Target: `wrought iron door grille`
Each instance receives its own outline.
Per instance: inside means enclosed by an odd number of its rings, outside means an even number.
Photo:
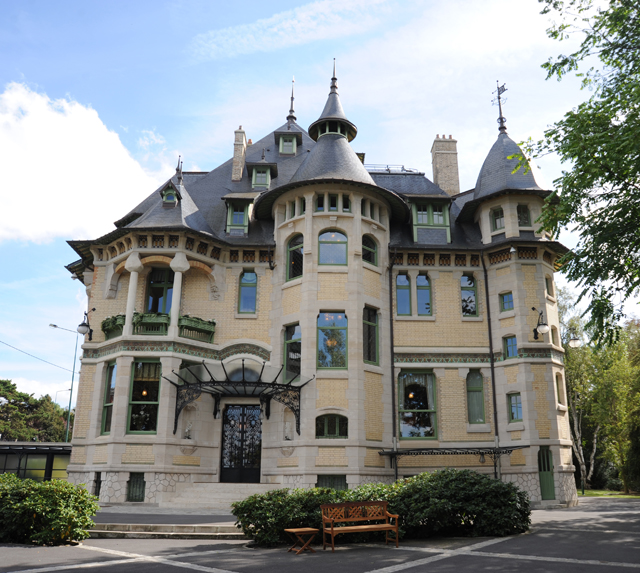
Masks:
[[[132,472],[129,479],[127,489],[127,501],[132,502],[144,502],[145,488],[144,473],[138,473]]]

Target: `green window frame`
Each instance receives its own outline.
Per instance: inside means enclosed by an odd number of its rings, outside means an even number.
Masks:
[[[249,204],[245,202],[229,202],[227,208],[227,232],[231,235],[237,236],[246,234],[248,231],[248,216]]]
[[[461,308],[463,317],[475,317],[479,316],[478,309],[477,282],[472,273],[464,273],[461,278],[460,282],[461,294]]]
[[[361,216],[364,217],[369,217],[369,213],[368,210],[369,204],[368,200],[363,198],[361,201]]]
[[[418,228],[429,228],[446,229],[447,235],[447,242],[451,242],[451,234],[449,223],[449,205],[437,203],[420,203],[416,204],[412,204],[411,207],[413,226],[413,239],[416,243],[418,239]],[[381,216],[378,218],[381,220]]]
[[[287,257],[287,281],[301,277],[303,274],[303,265],[304,261],[303,254],[303,234],[297,234],[288,242]]]
[[[127,434],[156,434],[158,417],[161,373],[161,363],[156,361],[135,361],[132,366],[127,425]]]
[[[363,235],[362,242],[362,255],[363,261],[367,262],[375,266],[378,266],[377,253],[378,255],[377,246],[377,242],[371,236],[367,235]]]
[[[378,329],[378,310],[368,306],[365,306],[363,310],[363,359],[365,363],[376,365],[379,364]]]
[[[301,372],[301,352],[302,348],[301,339],[301,330],[300,325],[296,323],[285,327],[284,338],[284,374],[286,381],[291,381],[298,377]]]
[[[306,200],[303,196],[303,198],[300,198],[300,213],[301,215],[305,214],[306,210]]]
[[[351,212],[351,202],[349,196],[345,195],[342,195],[342,211],[345,212]]]
[[[519,227],[528,227],[532,226],[531,221],[530,211],[528,205],[517,205],[517,211],[518,223]]]
[[[255,314],[257,305],[257,289],[258,281],[257,274],[252,270],[244,270],[239,279],[238,314]]]
[[[334,312],[322,312],[318,315],[317,324],[317,369],[347,369],[348,365],[348,321],[344,311],[336,311]]]
[[[432,314],[431,296],[430,281],[428,275],[425,273],[420,273],[416,278],[417,302],[417,312],[419,316],[431,316]]]
[[[437,439],[436,381],[433,372],[404,371],[399,374],[398,381],[399,438],[404,440],[419,439]]]
[[[324,212],[325,208],[324,202],[325,203],[324,199],[325,199],[324,195],[318,195],[316,196],[315,205],[315,211],[318,212]]]
[[[399,273],[396,278],[396,312],[397,316],[411,316],[411,286],[410,277],[404,273]]]
[[[545,284],[546,294],[549,296],[554,296],[553,293],[553,283],[551,277],[547,276],[545,278]]]
[[[162,195],[163,203],[168,206],[173,206],[176,204],[177,198],[175,190],[173,188],[169,188],[162,191]]]
[[[326,414],[317,417],[315,426],[316,428],[316,439],[348,439],[348,419],[346,416],[335,414]]]
[[[318,265],[329,265],[346,266],[348,263],[347,257],[348,253],[348,242],[347,235],[340,231],[331,229],[320,232],[318,243]]]
[[[518,357],[517,340],[517,336],[508,336],[503,338],[503,345],[504,359],[516,358]]]
[[[327,209],[331,212],[337,212],[338,210],[338,195],[334,194],[330,194],[329,197],[329,209]]]
[[[505,228],[505,221],[504,212],[502,208],[496,208],[491,211],[491,223],[492,231],[499,231]]]
[[[475,369],[471,369],[468,374],[466,380],[468,420],[469,424],[485,424],[484,394],[484,381],[480,370]]]
[[[296,154],[297,150],[297,139],[293,136],[281,136],[279,143],[279,153],[285,155],[292,155]]]
[[[563,405],[565,404],[564,400],[563,383],[562,377],[560,374],[556,374],[556,384],[557,398],[558,404]]]
[[[296,216],[296,202],[295,200],[289,203],[289,218],[295,218]]]
[[[111,426],[113,417],[113,404],[117,373],[117,366],[115,362],[107,365],[105,381],[105,389],[103,406],[101,430],[101,434],[109,434],[111,430]]]
[[[147,293],[145,311],[146,313],[165,314],[169,314],[172,306],[172,300],[174,276],[174,272],[168,268],[152,268],[147,281]]]
[[[252,174],[252,188],[268,188],[270,184],[270,169],[267,167],[254,167]]]
[[[509,422],[523,422],[522,411],[521,393],[513,393],[507,395],[507,401]]]
[[[510,311],[514,309],[514,305],[513,294],[512,292],[506,292],[508,293],[503,293],[499,295],[500,305],[500,312]]]

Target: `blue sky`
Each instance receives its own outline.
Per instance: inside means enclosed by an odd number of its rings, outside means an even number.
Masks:
[[[49,328],[50,322],[74,330],[86,305],[83,288],[63,268],[77,257],[64,241],[97,237],[113,229],[112,222],[125,214],[173,172],[178,154],[183,156],[185,170],[211,170],[232,154],[233,132],[240,124],[255,141],[285,122],[293,75],[295,79],[297,122],[305,128],[318,117],[327,95],[333,57],[337,59],[340,95],[347,114],[360,130],[353,149],[366,153],[366,163],[402,164],[421,169],[431,178],[430,147],[436,134],[451,134],[457,139],[462,189],[472,189],[483,160],[497,135],[497,109],[491,103],[497,80],[507,83],[505,114],[510,135],[517,141],[539,137],[547,126],[585,98],[574,78],[547,82],[540,66],[548,57],[569,49],[546,38],[548,22],[536,0],[457,0],[441,1],[391,0],[247,1],[229,2],[196,0],[150,1],[25,0],[4,3],[0,29],[0,151],[5,189],[0,215],[0,340],[70,370],[73,362],[74,335]],[[0,378],[14,379],[21,389],[39,395],[69,388],[70,374],[0,345]],[[539,162],[540,184],[549,188],[562,167],[551,157]],[[68,393],[59,392],[58,402],[68,400]]]

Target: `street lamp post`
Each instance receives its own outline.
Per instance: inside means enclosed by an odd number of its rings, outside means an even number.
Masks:
[[[57,395],[59,392],[63,392],[70,391],[70,389],[64,389],[56,391],[54,401],[57,405]]]
[[[73,333],[75,335],[76,339],[73,364],[71,385],[68,409],[66,429],[65,436],[65,442],[68,442],[68,438],[70,425],[70,415],[72,399],[74,382],[76,363],[77,354],[78,338],[79,333],[59,326],[54,324],[50,324],[49,326],[56,329],[63,330]]]

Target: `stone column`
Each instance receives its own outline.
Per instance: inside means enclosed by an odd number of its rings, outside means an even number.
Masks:
[[[182,292],[183,273],[189,270],[190,266],[185,254],[180,252],[173,257],[170,267],[174,272],[174,276],[172,300],[170,315],[170,323],[168,335],[175,338],[178,334],[178,320],[180,315],[180,311]]]
[[[133,332],[133,316],[135,305],[137,291],[138,277],[139,272],[143,270],[144,267],[137,252],[133,252],[128,258],[125,264],[125,269],[130,272],[130,278],[127,299],[125,318],[125,324],[123,330],[123,336],[131,336]]]

